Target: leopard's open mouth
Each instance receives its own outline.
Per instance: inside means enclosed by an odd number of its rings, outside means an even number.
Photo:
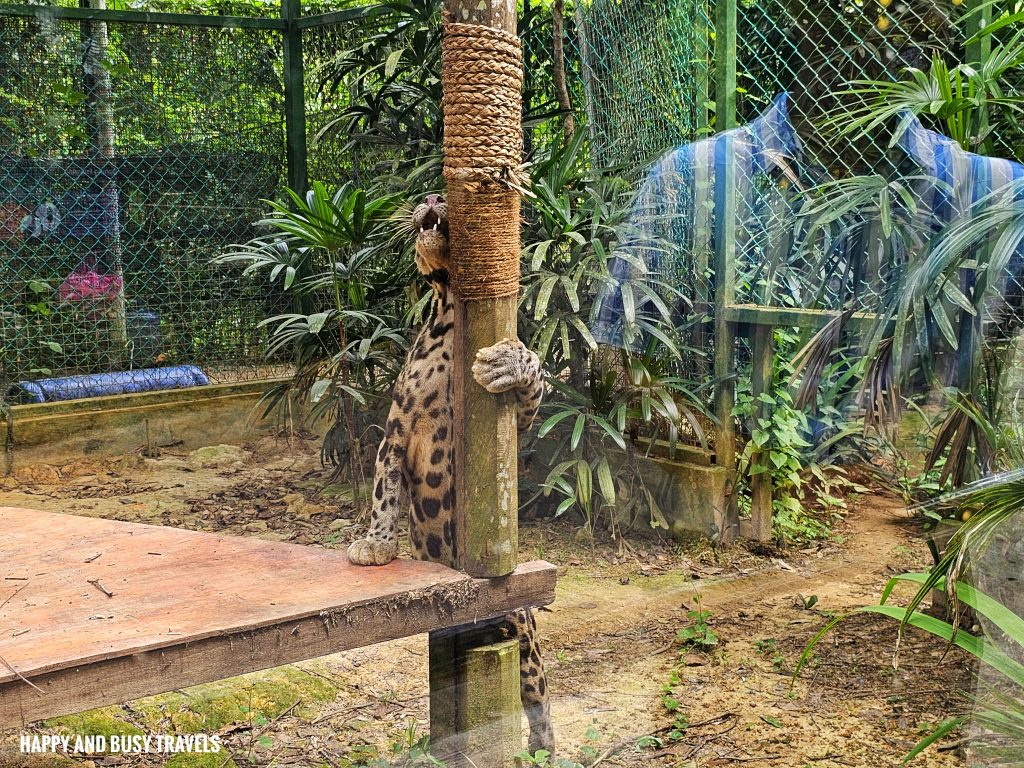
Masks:
[[[447,223],[441,219],[435,210],[432,207],[424,216],[423,220],[419,228],[419,232],[423,232],[427,230],[441,231],[443,235],[447,232]]]

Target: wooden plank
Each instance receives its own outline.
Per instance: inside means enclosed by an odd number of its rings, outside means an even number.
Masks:
[[[840,313],[827,310],[771,307],[749,304],[730,304],[725,309],[725,316],[728,322],[739,325],[782,327],[795,327],[813,329],[820,329],[836,317]],[[878,321],[878,314],[870,312],[854,312],[847,324],[847,329],[853,331],[866,329]]]
[[[400,560],[379,568],[353,567],[342,552],[262,540],[10,508],[0,510],[0,691],[0,726],[29,722],[433,630],[466,625],[503,615],[522,606],[547,604],[554,600],[555,568],[545,562],[528,563],[501,579],[478,580],[434,563]],[[19,676],[27,677],[41,692],[27,685]]]
[[[9,4],[0,4],[0,17],[26,17],[140,24],[197,27],[282,30],[286,26],[282,20],[268,18],[150,12],[115,10],[107,10],[49,5]]]

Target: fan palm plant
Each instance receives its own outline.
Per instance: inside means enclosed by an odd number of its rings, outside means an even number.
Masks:
[[[918,164],[894,151],[875,174],[833,181],[810,191],[797,220],[804,251],[824,270],[835,267],[813,248],[823,235],[853,239],[867,229],[872,247],[881,253],[880,295],[866,295],[869,288],[850,277],[855,308],[877,308],[876,319],[864,345],[869,364],[858,398],[866,410],[865,425],[884,431],[898,418],[901,385],[917,371],[934,376],[937,349],[955,361],[955,368],[943,372],[961,391],[950,393],[951,408],[928,460],[929,467],[943,460],[942,480],[956,487],[984,475],[991,467],[991,450],[968,411],[990,411],[998,406],[1000,377],[988,376],[981,364],[1008,350],[1005,332],[1015,333],[1023,319],[1013,301],[1001,301],[1002,315],[1012,315],[1009,323],[993,323],[993,304],[1019,277],[1019,254],[1024,246],[1024,182],[1017,180],[981,197],[952,221],[944,221],[924,203],[933,194],[940,200],[955,193],[943,182],[923,174]],[[841,100],[848,106],[831,114],[825,126],[841,138],[870,139],[892,150],[918,119],[954,138],[962,149],[988,155],[1006,147],[1017,134],[1024,96],[1016,84],[1024,59],[1024,34],[1009,17],[989,26],[988,33],[1003,31],[980,60],[951,65],[936,56],[928,69],[908,68],[900,80],[856,80]],[[820,363],[839,347],[843,333],[820,333],[804,356]],[[809,366],[802,390],[813,389],[815,366]]]
[[[272,213],[259,223],[270,231],[219,256],[218,262],[244,265],[244,275],[264,275],[268,283],[307,300],[310,310],[270,316],[260,324],[271,329],[267,355],[293,354],[295,373],[286,381],[269,389],[263,398],[267,412],[283,404],[308,407],[311,420],[330,419],[334,422],[326,437],[323,456],[348,472],[359,493],[364,466],[360,445],[368,441],[366,420],[359,415],[382,407],[404,358],[407,305],[411,303],[405,287],[412,281],[411,259],[405,259],[396,220],[400,207],[396,196],[369,197],[364,190],[347,183],[333,191],[316,182],[304,197],[289,190],[289,204],[270,202]]]

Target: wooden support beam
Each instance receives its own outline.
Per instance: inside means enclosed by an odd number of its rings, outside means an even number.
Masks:
[[[713,255],[714,290],[714,366],[715,382],[714,409],[719,422],[715,443],[716,462],[729,472],[729,486],[734,489],[736,471],[735,438],[732,412],[735,398],[735,331],[726,316],[726,308],[734,302],[734,279],[736,244],[737,192],[734,163],[726,156],[720,162],[716,160],[715,175],[715,251]],[[736,127],[736,37],[737,15],[736,0],[720,0],[716,4],[715,77],[716,129],[721,131]],[[738,511],[734,492],[729,494],[724,517],[725,524],[721,536],[724,543],[733,540],[739,533]]]
[[[283,45],[284,97],[287,170],[287,182],[289,187],[300,195],[305,194],[308,185],[307,162],[307,134],[304,83],[304,61],[302,43],[302,32],[298,25],[301,18],[301,0],[281,0],[281,16],[284,23]]]
[[[214,15],[210,14],[155,13],[149,12],[99,9],[95,7],[69,7],[52,5],[0,4],[0,17],[24,17],[50,19],[66,19],[115,23],[124,23],[212,28],[229,28],[283,30],[285,26],[280,19]]]
[[[517,296],[470,302],[456,300],[454,359],[461,362],[454,376],[455,414],[456,448],[456,537],[459,561],[455,566],[474,576],[491,577],[503,575],[514,569],[518,555],[518,452],[514,397],[512,393],[490,395],[472,379],[471,369],[477,350],[492,345],[505,338],[516,338]]]
[[[773,307],[749,304],[731,304],[725,307],[725,319],[736,326],[750,326],[793,327],[818,330],[837,317],[839,313],[831,310]],[[848,320],[846,327],[849,331],[864,331],[878,322],[878,314],[871,312],[854,312]]]
[[[431,709],[430,714],[431,753],[444,761],[449,768],[472,768],[485,765],[500,768],[515,766],[515,755],[522,751],[520,684],[518,639],[505,640],[499,623],[440,631],[430,634]]]
[[[751,516],[748,525],[742,527],[741,534],[744,538],[765,542],[771,540],[772,526],[772,508],[773,490],[771,473],[766,472],[750,476],[751,492]],[[774,339],[774,328],[767,325],[759,325],[754,328],[752,342],[752,395],[756,404],[761,393],[771,393],[773,387]],[[771,408],[761,402],[757,407],[754,419],[770,419],[772,415]],[[752,463],[770,466],[768,457],[760,454],[755,456]]]
[[[466,679],[477,683],[467,690],[461,727],[466,739],[466,753],[472,757],[475,765],[500,766],[514,766],[516,755],[522,750],[519,660],[519,642],[515,638],[501,642],[467,649],[464,656]]]
[[[455,413],[456,537],[459,560],[455,565],[473,576],[490,577],[506,574],[515,567],[518,546],[517,525],[518,496],[516,422],[512,392],[497,396],[488,393],[473,380],[471,372],[477,350],[517,336],[517,295],[466,301],[455,293],[454,357],[455,365],[453,380]],[[449,188],[449,219],[451,235],[451,257],[453,264],[466,257],[466,251],[486,228],[500,226],[501,220],[513,216],[518,225],[519,209],[502,211],[497,218],[481,216],[474,206],[474,195]],[[516,32],[516,0],[446,0],[445,9],[447,20],[497,29],[512,34]],[[507,258],[519,260],[518,242],[513,253],[506,254]]]

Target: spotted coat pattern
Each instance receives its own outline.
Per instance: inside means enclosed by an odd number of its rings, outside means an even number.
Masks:
[[[423,560],[452,562],[457,554],[453,518],[455,501],[453,432],[454,426],[452,376],[454,307],[448,291],[447,205],[438,196],[431,196],[413,211],[412,222],[417,233],[416,265],[432,286],[434,294],[428,318],[412,346],[394,387],[392,402],[376,461],[370,528],[365,538],[355,541],[348,550],[349,560],[362,566],[388,563],[396,556],[399,517],[410,508],[410,533],[413,556]],[[506,339],[478,351],[473,368],[474,379],[490,393],[513,392],[516,398],[517,426],[521,433],[530,427],[537,413],[543,392],[539,358],[519,341]],[[525,610],[506,616],[503,631],[520,642],[522,703],[530,724],[530,750],[553,749],[553,736],[543,663],[536,637],[536,624],[531,611]]]

